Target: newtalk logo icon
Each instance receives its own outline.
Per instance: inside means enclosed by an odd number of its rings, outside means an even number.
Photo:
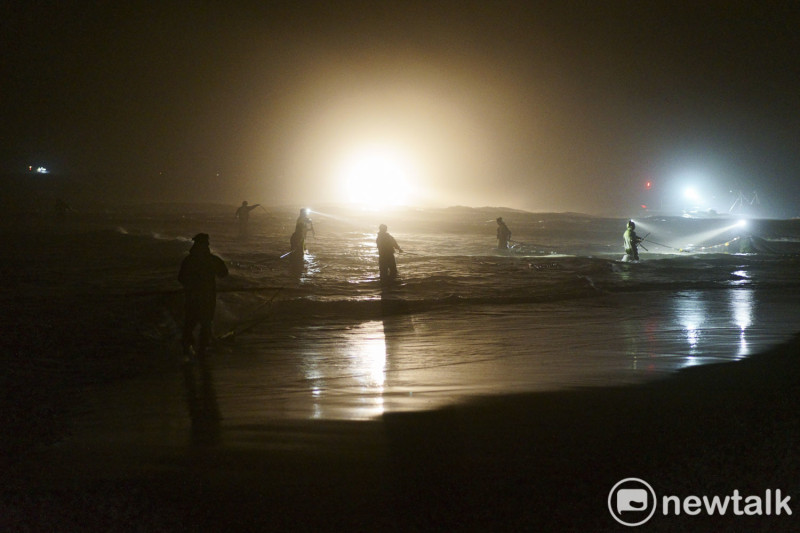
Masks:
[[[657,505],[656,496],[652,487],[643,480],[636,478],[627,478],[616,483],[609,493],[608,506],[612,516],[620,523],[627,526],[637,526],[645,523],[654,515]]]
[[[793,515],[789,504],[791,497],[782,493],[781,489],[766,489],[763,495],[742,495],[735,489],[731,495],[721,496],[699,496],[691,495],[682,498],[674,495],[663,496],[661,502],[663,515],[684,515],[694,516],[702,514],[713,515],[724,515],[730,513],[736,516],[783,516]],[[638,478],[626,478],[615,484],[609,493],[608,506],[611,515],[620,523],[627,526],[639,526],[650,520],[656,511],[659,502],[653,489],[648,483]]]

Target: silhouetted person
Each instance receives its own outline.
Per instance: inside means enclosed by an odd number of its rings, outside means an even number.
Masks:
[[[194,243],[189,252],[188,256],[182,261],[178,277],[179,281],[183,285],[185,294],[185,320],[182,341],[184,352],[187,356],[192,354],[192,347],[195,346],[194,333],[195,328],[199,323],[200,331],[195,350],[196,354],[202,357],[211,338],[212,332],[212,325],[216,304],[216,278],[228,276],[228,270],[223,260],[210,252],[208,234],[200,233],[193,237]]]
[[[305,250],[305,240],[309,229],[315,237],[315,233],[313,224],[308,214],[309,210],[306,208],[302,208],[296,221],[295,230],[290,239],[291,250],[295,253],[291,254],[295,259],[303,257]]]
[[[379,255],[379,269],[381,281],[389,281],[397,278],[397,268],[394,254],[395,250],[402,252],[402,250],[399,246],[394,237],[388,233],[388,227],[384,224],[380,224],[376,242]]]
[[[239,236],[247,236],[248,232],[248,227],[250,211],[260,206],[260,204],[256,204],[249,206],[247,201],[243,201],[241,206],[236,211],[235,215],[238,220],[239,224]]]
[[[638,236],[635,231],[635,223],[631,220],[629,220],[625,231],[623,237],[625,252],[628,260],[639,260],[638,245],[643,239]]]
[[[511,232],[503,220],[502,217],[498,217],[496,220],[498,226],[497,229],[498,249],[508,249],[508,243],[511,237]]]

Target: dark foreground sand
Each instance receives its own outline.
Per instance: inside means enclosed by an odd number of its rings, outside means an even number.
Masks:
[[[1,531],[321,531],[628,531],[608,513],[608,493],[616,482],[629,476],[644,479],[661,495],[762,495],[767,488],[791,495],[792,516],[662,516],[659,510],[642,531],[800,531],[800,336],[781,347],[739,362],[689,368],[659,382],[643,385],[500,397],[431,412],[390,414],[371,422],[282,421],[270,426],[241,428],[235,445],[218,445],[219,422],[212,407],[198,402],[194,415],[195,443],[184,448],[97,443],[69,446],[57,441],[22,452],[6,445],[0,524]]]

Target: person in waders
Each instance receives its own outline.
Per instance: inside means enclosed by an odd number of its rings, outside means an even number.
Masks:
[[[496,220],[498,226],[497,231],[498,249],[508,249],[508,244],[510,240],[511,236],[511,231],[508,227],[504,221],[502,217],[498,217]]]
[[[290,239],[291,252],[295,259],[302,259],[305,252],[305,240],[309,229],[315,237],[314,227],[310,217],[308,208],[302,208],[296,221],[295,230]]]
[[[394,280],[397,276],[397,267],[394,254],[395,250],[402,253],[402,250],[393,236],[388,233],[388,227],[384,224],[380,224],[376,242],[379,255],[379,266],[380,278],[382,282]]]
[[[623,257],[623,261],[639,261],[638,246],[643,239],[636,234],[635,229],[635,223],[631,220],[629,220],[625,231],[623,235],[624,247],[626,255]]]
[[[209,246],[209,235],[205,233],[199,233],[193,237],[194,244],[191,248],[188,256],[183,259],[179,270],[178,279],[184,288],[185,300],[185,318],[182,341],[184,355],[188,358],[194,355],[203,357],[212,335],[212,325],[216,304],[216,278],[221,278],[228,275],[227,267],[222,259],[211,253]],[[194,330],[199,324],[200,328],[199,337],[195,343]]]

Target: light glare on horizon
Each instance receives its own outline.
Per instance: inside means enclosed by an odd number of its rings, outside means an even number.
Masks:
[[[684,191],[684,196],[690,200],[695,201],[699,201],[700,197],[697,191],[694,187],[687,187]]]
[[[350,203],[376,209],[383,207],[405,205],[408,201],[411,188],[409,174],[409,166],[405,158],[396,151],[385,147],[373,146],[361,148],[353,153],[344,163],[340,172],[340,180],[344,185],[346,200]]]

